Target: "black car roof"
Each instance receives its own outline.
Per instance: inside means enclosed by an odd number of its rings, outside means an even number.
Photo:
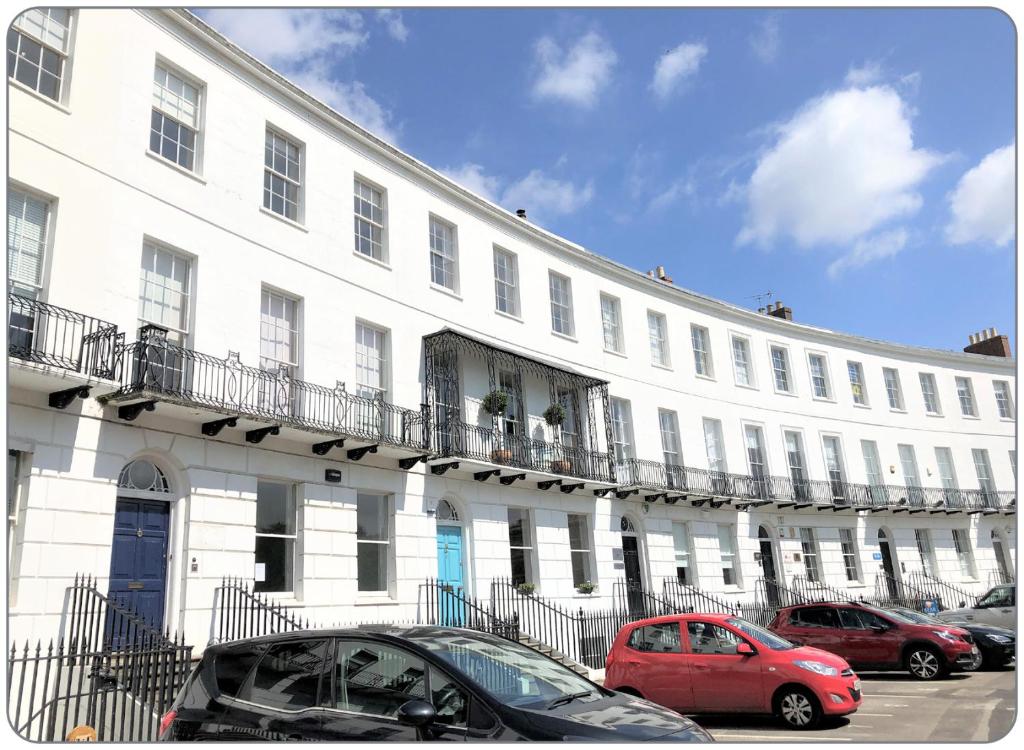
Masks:
[[[355,627],[299,630],[228,641],[209,645],[205,650],[215,652],[247,645],[268,644],[313,638],[336,637],[376,637],[386,640],[404,640],[422,643],[456,634],[462,636],[470,636],[491,642],[502,643],[506,640],[488,633],[469,629],[431,625],[410,625],[406,626],[382,624],[374,624]]]

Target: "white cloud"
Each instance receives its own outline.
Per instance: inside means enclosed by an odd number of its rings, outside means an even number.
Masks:
[[[390,36],[397,41],[404,42],[407,40],[409,34],[408,27],[405,26],[401,11],[390,9],[379,9],[376,13],[377,19],[384,24],[387,31]]]
[[[1001,247],[1013,241],[1015,230],[1015,145],[1011,144],[988,154],[975,166],[963,174],[955,188],[949,196],[951,219],[946,228],[946,238],[952,244],[961,244],[987,242]]]
[[[234,9],[199,10],[201,17],[243,49],[274,68],[297,85],[380,138],[393,142],[397,141],[397,128],[389,111],[367,93],[364,84],[357,80],[342,80],[333,73],[335,64],[364,46],[370,34],[363,29],[363,18],[358,12],[335,9],[292,9],[280,8]]]
[[[542,223],[551,217],[573,213],[588,203],[593,198],[594,190],[591,181],[580,188],[571,182],[548,177],[539,169],[534,169],[521,179],[509,185],[502,194],[501,203],[510,210],[526,208],[530,220],[535,223]]]
[[[462,186],[492,202],[497,202],[497,197],[500,186],[500,181],[497,177],[486,175],[482,166],[474,163],[466,163],[456,168],[447,167],[439,170],[444,174]]]
[[[335,9],[304,9],[270,8],[243,9],[224,8],[203,10],[199,13],[207,22],[235,43],[257,58],[273,66],[294,64],[297,60],[329,55],[342,57],[360,48],[367,41],[369,34],[363,30],[363,17],[355,11]]]
[[[752,52],[762,63],[771,64],[777,59],[780,45],[779,23],[776,17],[772,16],[763,20],[759,25],[757,32],[748,38],[749,44]]]
[[[666,188],[652,198],[648,205],[648,210],[652,212],[659,211],[666,208],[674,203],[681,198],[692,198],[696,193],[696,183],[692,176],[682,177],[674,181]]]
[[[531,88],[534,98],[559,100],[588,109],[595,104],[601,92],[610,81],[612,71],[617,61],[617,55],[605,39],[592,30],[582,37],[567,50],[563,50],[551,37],[546,36],[537,41],[534,52],[538,75]]]
[[[877,83],[882,80],[884,71],[880,61],[867,60],[859,66],[851,66],[848,70],[845,77],[845,82],[848,86],[857,87],[865,87]]]
[[[908,234],[905,228],[898,228],[893,230],[882,232],[874,236],[862,238],[855,242],[852,249],[847,253],[830,264],[827,270],[828,276],[833,279],[837,279],[847,270],[859,268],[873,261],[893,256],[903,250],[907,242]]]
[[[777,238],[788,237],[804,248],[825,244],[849,245],[892,220],[916,213],[923,201],[916,188],[944,157],[914,146],[911,124],[903,101],[893,88],[883,86],[863,89],[852,88],[830,93],[810,101],[788,121],[776,126],[775,142],[761,155],[746,187],[747,211],[737,243],[770,247]]]
[[[704,43],[683,43],[673,49],[668,51],[659,58],[655,66],[654,74],[650,87],[659,99],[664,100],[698,72],[702,60],[707,56],[708,48]]]

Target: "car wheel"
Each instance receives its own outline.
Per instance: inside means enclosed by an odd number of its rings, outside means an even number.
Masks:
[[[932,649],[927,647],[916,647],[908,653],[906,666],[912,676],[920,680],[931,680],[944,676],[948,670],[942,657]]]
[[[984,657],[980,651],[974,655],[971,663],[962,668],[964,672],[972,672],[980,670],[983,666],[984,662]]]
[[[779,719],[789,728],[801,730],[807,730],[816,726],[821,718],[821,709],[816,698],[807,690],[795,687],[784,689],[779,695],[776,702],[776,713]]]

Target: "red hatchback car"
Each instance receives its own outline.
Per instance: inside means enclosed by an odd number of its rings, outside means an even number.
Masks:
[[[855,603],[821,603],[782,608],[769,626],[770,630],[789,640],[823,649],[842,657],[860,671],[908,671],[917,679],[928,680],[944,676],[953,668],[971,668],[978,652],[971,636],[966,630],[949,625],[921,624],[893,612]]]
[[[650,700],[684,714],[705,713],[772,713],[793,729],[810,729],[825,715],[836,716],[853,713],[861,704],[860,681],[844,659],[816,648],[798,647],[769,631],[737,617],[720,614],[684,614],[652,618],[628,624],[619,631],[606,662],[604,686]]]

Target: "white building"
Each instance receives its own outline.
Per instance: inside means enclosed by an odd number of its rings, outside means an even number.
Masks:
[[[1015,565],[1015,368],[1006,339],[988,331],[964,353],[916,348],[838,333],[795,322],[781,305],[767,314],[741,309],[615,264],[482,199],[348,121],[252,58],[187,12],[160,10],[31,11],[15,22],[16,63],[9,80],[9,429],[9,609],[12,637],[53,633],[75,574],[87,574],[200,646],[209,639],[215,590],[224,576],[239,576],[320,622],[415,619],[428,576],[488,599],[492,578],[513,576],[534,583],[540,596],[577,608],[609,607],[615,581],[626,578],[659,596],[668,578],[738,601],[754,601],[758,578],[807,578],[857,596],[872,593],[883,568],[899,581],[919,570],[971,592],[1011,575]],[[506,415],[493,417],[481,406],[492,389],[507,394]],[[553,402],[568,412],[557,430],[542,417]],[[593,595],[576,591],[585,580],[597,585]]]

